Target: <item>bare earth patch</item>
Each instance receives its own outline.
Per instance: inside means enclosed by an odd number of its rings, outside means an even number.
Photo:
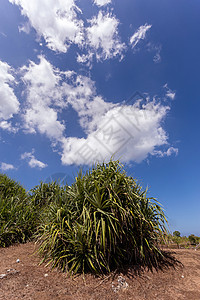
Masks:
[[[200,251],[188,250],[183,249],[173,250],[175,258],[183,263],[170,268],[151,272],[147,270],[139,273],[134,270],[130,271],[126,274],[114,274],[100,278],[95,277],[91,275],[85,275],[85,281],[81,275],[74,278],[69,278],[63,273],[57,270],[53,270],[43,265],[38,266],[40,259],[37,255],[34,255],[35,247],[35,243],[28,243],[13,246],[6,248],[0,248],[0,300],[30,299],[44,300],[65,299],[70,300],[75,299],[77,300],[102,299],[129,299],[140,300],[147,299],[152,300],[156,299],[161,300],[174,300],[179,299],[196,300],[200,300]],[[119,286],[119,278],[121,278],[122,284]]]

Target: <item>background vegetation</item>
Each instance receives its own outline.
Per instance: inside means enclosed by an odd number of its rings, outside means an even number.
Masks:
[[[189,235],[188,237],[184,236],[181,236],[181,233],[178,231],[174,231],[173,234],[169,234],[167,238],[168,241],[167,246],[170,248],[189,248],[194,247],[200,243],[200,237],[198,237],[193,234]]]
[[[0,247],[5,247],[17,242],[24,242],[32,236],[35,231],[38,224],[37,219],[37,213],[34,208],[32,200],[21,185],[7,177],[6,175],[0,173]]]

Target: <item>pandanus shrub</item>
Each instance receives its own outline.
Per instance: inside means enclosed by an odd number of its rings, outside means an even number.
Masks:
[[[19,183],[14,180],[10,179],[7,175],[3,174],[0,174],[0,196],[3,198],[20,197],[21,199],[26,197],[26,191]]]
[[[25,189],[21,185],[4,174],[0,174],[0,247],[8,246],[14,243],[27,241],[33,234],[36,229],[36,213],[32,202],[29,198]]]
[[[79,173],[71,187],[67,187],[63,203],[52,202],[46,215],[45,220],[38,230],[37,236],[39,245],[39,252],[43,257],[43,261],[46,261],[54,267],[59,267],[63,270],[72,273],[92,271],[96,273],[107,272],[115,268],[132,264],[143,264],[154,265],[162,255],[158,245],[166,230],[166,218],[160,205],[155,199],[147,197],[147,190],[143,190],[138,184],[136,180],[131,177],[126,175],[122,165],[117,161],[110,161],[109,163],[98,164],[85,174]]]

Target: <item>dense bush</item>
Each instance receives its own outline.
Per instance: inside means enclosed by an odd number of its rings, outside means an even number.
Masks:
[[[156,263],[157,260],[161,255],[158,245],[160,238],[165,231],[165,216],[160,206],[155,199],[147,197],[147,190],[143,190],[132,177],[128,177],[118,161],[111,161],[107,164],[98,164],[90,171],[84,175],[80,172],[71,187],[66,187],[59,197],[52,197],[50,202],[41,219],[41,224],[38,230],[37,238],[40,245],[39,252],[43,256],[43,260],[48,262],[54,266],[60,267],[64,270],[75,273],[78,272],[93,271],[96,273],[105,272],[125,264],[139,263],[151,265]],[[35,189],[35,196],[38,203],[43,203],[43,198],[37,197],[37,191]]]
[[[24,199],[26,196],[26,190],[17,182],[11,179],[6,175],[4,174],[0,174],[0,195],[2,198],[6,198],[19,197],[22,199]]]
[[[191,245],[197,245],[198,244],[200,240],[199,237],[198,237],[193,234],[192,234],[188,236],[188,238],[190,242]]]
[[[186,236],[181,236],[180,232],[179,231],[175,231],[175,232],[174,231],[172,236],[172,234],[168,234],[166,238],[167,242],[167,246],[170,248],[174,248],[174,244],[176,244],[177,248],[191,248],[189,247],[194,246],[200,243],[200,237],[196,236],[193,234],[189,235],[188,237]],[[176,233],[176,232],[178,232],[178,236]]]
[[[3,174],[0,174],[0,247],[5,247],[17,242],[24,242],[31,237],[33,233],[36,229],[36,213],[31,200],[27,195],[25,189],[18,183]]]
[[[35,186],[34,188],[30,190],[30,197],[31,197],[34,204],[37,208],[48,208],[48,205],[52,202],[56,202],[63,203],[61,202],[66,200],[64,200],[65,196],[65,191],[67,187],[62,187],[58,182],[54,181],[55,182],[45,183],[41,182],[40,185]]]

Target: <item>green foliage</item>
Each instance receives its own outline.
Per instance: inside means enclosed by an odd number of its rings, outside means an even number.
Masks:
[[[0,247],[5,247],[17,242],[24,242],[31,237],[35,229],[35,225],[36,213],[33,206],[31,200],[27,196],[25,189],[18,183],[12,180],[5,175],[0,174]]]
[[[42,222],[38,230],[37,238],[40,245],[39,252],[43,257],[43,261],[46,261],[54,266],[58,266],[64,270],[75,273],[78,272],[84,272],[89,270],[98,273],[105,272],[125,264],[136,263],[141,263],[151,265],[156,262],[161,255],[158,244],[165,231],[165,216],[159,204],[155,199],[147,197],[147,190],[143,191],[142,189],[132,177],[128,177],[121,166],[118,161],[111,161],[107,164],[98,165],[84,175],[80,171],[73,185],[62,191],[61,201],[52,197],[48,208],[42,216]],[[35,192],[36,199],[39,199]]]
[[[11,179],[6,175],[4,174],[0,174],[0,195],[2,198],[6,198],[19,197],[22,199],[24,199],[26,196],[26,191],[20,184],[15,181]]]
[[[177,248],[180,248],[180,246],[182,239],[180,236],[176,236],[176,235],[172,237],[172,241],[177,245]]]
[[[188,236],[189,241],[191,245],[197,245],[198,244],[200,239],[198,238],[200,237],[198,237],[193,234],[192,234]]]
[[[180,237],[181,235],[179,231],[174,231],[173,234],[174,237]]]
[[[60,202],[65,201],[64,197],[66,188],[62,187],[56,181],[49,183],[45,183],[41,182],[40,185],[35,186],[31,191],[30,189],[30,195],[35,205],[39,208],[47,208],[50,203],[53,202]]]
[[[173,233],[173,235],[169,234],[168,234],[166,238],[167,242],[167,246],[170,248],[174,248],[174,244],[176,244],[177,248],[190,248],[192,244],[193,245],[197,245],[200,241],[200,237],[198,237],[193,234],[192,233],[189,237],[183,236],[177,236],[177,235]]]

